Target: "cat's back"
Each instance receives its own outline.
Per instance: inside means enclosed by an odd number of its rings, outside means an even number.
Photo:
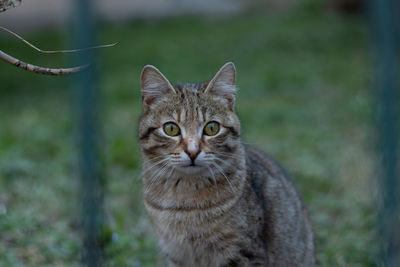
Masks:
[[[267,247],[267,252],[270,264],[278,266],[315,266],[313,239],[313,235],[311,225],[308,220],[308,216],[304,208],[293,184],[283,169],[268,155],[260,151],[249,146],[245,146],[246,155],[247,177],[248,184],[251,188],[251,193],[255,195],[263,210],[264,217],[262,229],[260,232],[260,238],[264,240]],[[286,256],[291,254],[291,258]]]
[[[297,193],[291,181],[286,173],[280,165],[269,155],[261,151],[250,146],[245,146],[246,162],[248,180],[258,197],[261,198],[279,199],[281,201],[290,200],[301,205],[300,201],[298,198]]]

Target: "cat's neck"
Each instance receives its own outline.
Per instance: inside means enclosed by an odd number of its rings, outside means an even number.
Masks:
[[[167,177],[159,177],[156,182],[146,178],[151,177],[151,173],[144,177],[144,195],[145,201],[152,205],[161,209],[206,209],[209,207],[214,206],[239,197],[242,193],[245,182],[245,168],[238,168],[234,170],[228,170],[223,173],[200,173],[196,175],[190,175],[177,172]]]

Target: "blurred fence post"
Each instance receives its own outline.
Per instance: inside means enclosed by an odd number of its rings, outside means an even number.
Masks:
[[[376,78],[376,82],[378,97],[378,124],[380,143],[380,147],[382,156],[381,160],[382,176],[380,177],[382,204],[382,208],[380,214],[380,231],[382,246],[383,266],[396,267],[400,266],[400,188],[398,158],[398,144],[399,140],[398,129],[398,118],[399,106],[398,99],[399,95],[398,88],[399,84],[398,75],[398,61],[399,21],[398,19],[399,5],[396,0],[371,0],[370,10],[372,17],[372,24],[375,41],[376,55],[376,70],[377,74]]]
[[[82,202],[82,215],[83,261],[86,266],[95,267],[102,266],[103,258],[103,253],[100,241],[103,217],[103,183],[101,157],[99,142],[100,137],[99,112],[99,102],[101,94],[97,78],[95,50],[92,49],[81,52],[77,59],[79,65],[90,63],[90,67],[76,75],[77,105],[78,125],[79,163],[81,183],[81,195],[80,199]],[[75,21],[74,29],[76,34],[75,46],[79,48],[89,47],[95,45],[95,26],[93,14],[93,10],[90,0],[74,0],[73,16]]]

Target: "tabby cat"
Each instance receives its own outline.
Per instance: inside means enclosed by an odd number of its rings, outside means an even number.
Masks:
[[[235,83],[236,72],[234,64],[229,62],[220,69],[211,81],[198,84],[187,83],[173,86],[159,70],[150,65],[145,66],[141,75],[141,82],[143,110],[139,123],[139,136],[143,161],[143,182],[144,204],[159,240],[159,245],[171,266],[209,267],[230,266],[315,266],[313,236],[310,224],[294,187],[282,169],[267,155],[242,143],[240,138],[241,130],[239,119],[234,110],[236,88]]]

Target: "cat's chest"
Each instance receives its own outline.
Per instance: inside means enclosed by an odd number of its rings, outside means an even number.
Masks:
[[[219,225],[227,221],[238,198],[234,196],[226,196],[225,198],[197,201],[193,199],[189,201],[155,200],[145,196],[145,205],[147,212],[153,223],[159,236],[174,236],[175,239],[191,239],[191,236],[204,236]]]
[[[156,223],[154,224],[158,237],[160,248],[170,259],[174,259],[181,264],[179,266],[220,266],[225,262],[227,255],[231,255],[235,253],[242,238],[239,227],[236,223],[232,223],[231,218],[228,214],[222,215],[218,217],[211,216],[207,217],[206,213],[191,212],[191,213],[169,215],[168,223]],[[160,214],[160,218],[167,214]]]
[[[182,199],[178,195],[169,193],[162,196],[154,197],[154,195],[148,194],[144,196],[146,210],[152,222],[159,237],[169,240],[175,240],[178,242],[191,242],[195,240],[207,239],[211,237],[217,232],[234,232],[232,220],[233,215],[238,213],[235,210],[240,197],[236,194],[210,194],[209,197],[199,198],[194,196]],[[222,225],[227,226],[221,229]]]

